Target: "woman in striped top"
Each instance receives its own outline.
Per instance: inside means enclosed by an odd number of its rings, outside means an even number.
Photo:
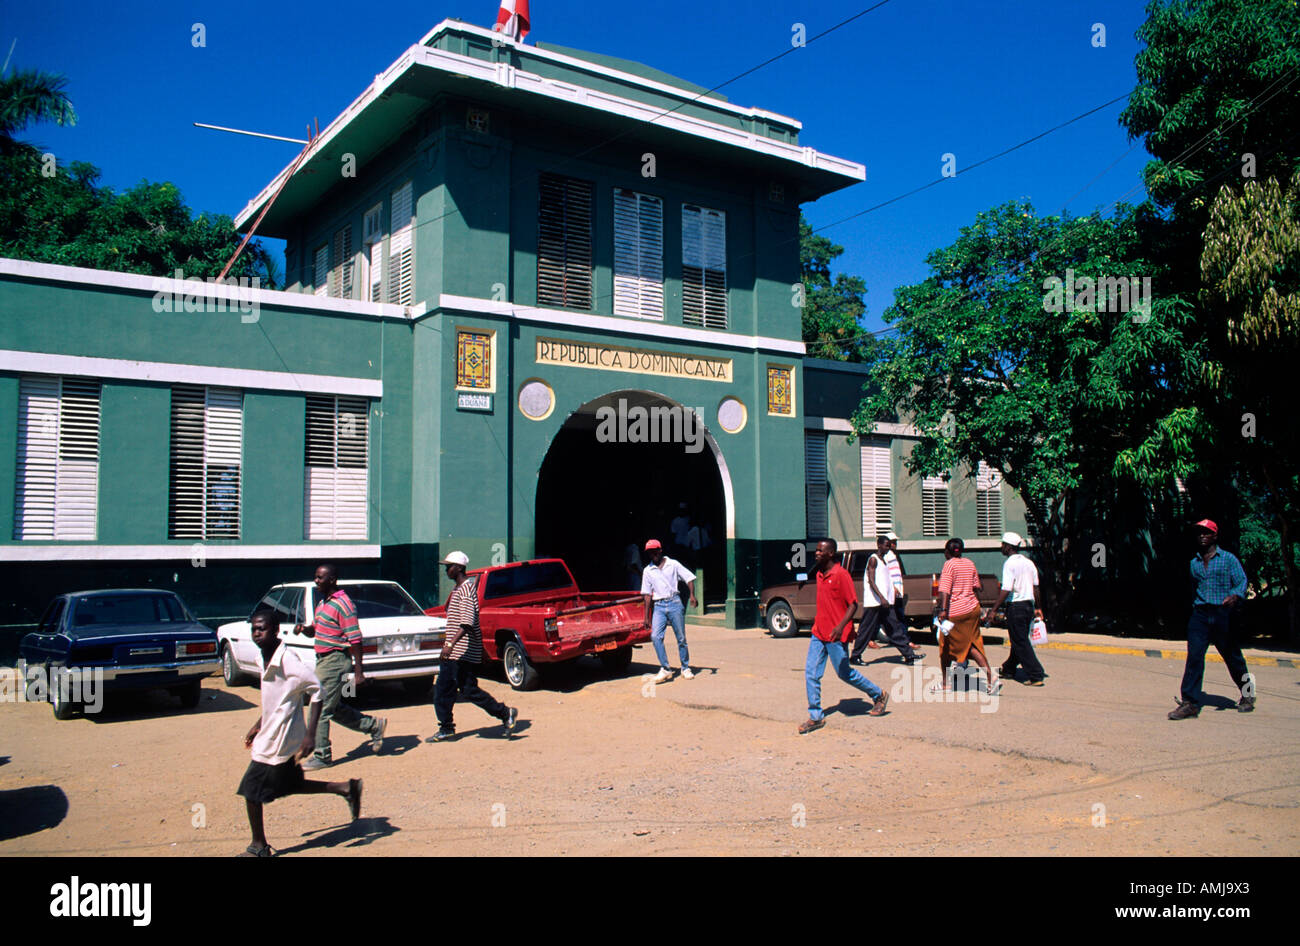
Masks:
[[[954,625],[947,635],[941,635],[941,666],[944,678],[944,689],[951,689],[952,685],[948,678],[948,670],[953,661],[964,662],[969,658],[985,671],[988,680],[986,691],[994,694],[1000,687],[1000,683],[995,683],[992,671],[985,655],[980,630],[980,606],[976,592],[982,588],[976,566],[968,559],[964,558],[964,542],[959,538],[950,538],[945,547],[945,561],[938,584],[939,610],[938,618],[941,622],[950,620]]]

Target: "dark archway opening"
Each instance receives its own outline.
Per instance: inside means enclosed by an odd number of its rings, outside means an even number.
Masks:
[[[603,406],[617,407],[621,398],[629,408],[674,407],[673,402],[642,392],[624,391],[593,401],[571,416],[556,435],[539,471],[536,505],[536,556],[564,558],[582,590],[640,589],[627,567],[628,546],[635,544],[641,563],[647,561],[642,550],[648,538],[658,538],[671,556],[704,573],[705,604],[725,604],[727,591],[726,560],[726,507],[721,473],[711,447],[701,439],[699,452],[688,452],[682,442],[601,442],[597,412]]]

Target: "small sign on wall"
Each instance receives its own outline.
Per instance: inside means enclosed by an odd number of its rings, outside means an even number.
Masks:
[[[458,393],[457,406],[458,410],[492,412],[492,394]]]

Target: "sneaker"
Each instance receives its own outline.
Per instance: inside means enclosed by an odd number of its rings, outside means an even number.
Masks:
[[[1200,706],[1191,701],[1179,699],[1177,708],[1168,714],[1168,719],[1173,720],[1179,720],[1187,718],[1194,718],[1198,716],[1200,711]]]
[[[681,674],[684,679],[693,679],[695,675],[689,666],[683,666],[681,670]]]
[[[1045,680],[1040,678],[1041,679],[1026,680],[1024,685],[1036,687],[1040,687],[1045,686]]]
[[[516,726],[517,716],[517,709],[513,707],[508,707],[506,716],[503,721],[505,728],[508,732],[513,732]]]
[[[859,657],[851,657],[849,660],[849,664],[853,666],[865,666],[864,661]]]
[[[375,753],[379,753],[381,749],[386,728],[387,722],[387,718],[377,718],[375,728],[371,735],[370,742],[370,746]]]
[[[815,720],[810,718],[798,727],[798,734],[807,734],[824,727],[825,723],[824,718]]]
[[[672,679],[673,675],[670,669],[661,668],[651,682],[658,684]]]
[[[869,710],[867,715],[877,717],[884,714],[889,700],[888,693],[882,692],[880,696],[876,698],[871,709]]]
[[[306,772],[319,770],[329,767],[332,763],[331,761],[322,759],[314,755],[301,763],[302,770]]]
[[[1256,698],[1252,696],[1243,696],[1237,706],[1238,711],[1244,713],[1252,712],[1255,708]]]
[[[440,729],[433,735],[424,740],[430,743],[446,741],[455,737],[455,730],[444,730]]]

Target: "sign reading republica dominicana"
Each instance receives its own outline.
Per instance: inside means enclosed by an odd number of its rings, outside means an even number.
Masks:
[[[725,382],[731,383],[733,375],[732,359],[580,342],[545,338],[537,338],[536,363],[543,364],[576,367]]]

